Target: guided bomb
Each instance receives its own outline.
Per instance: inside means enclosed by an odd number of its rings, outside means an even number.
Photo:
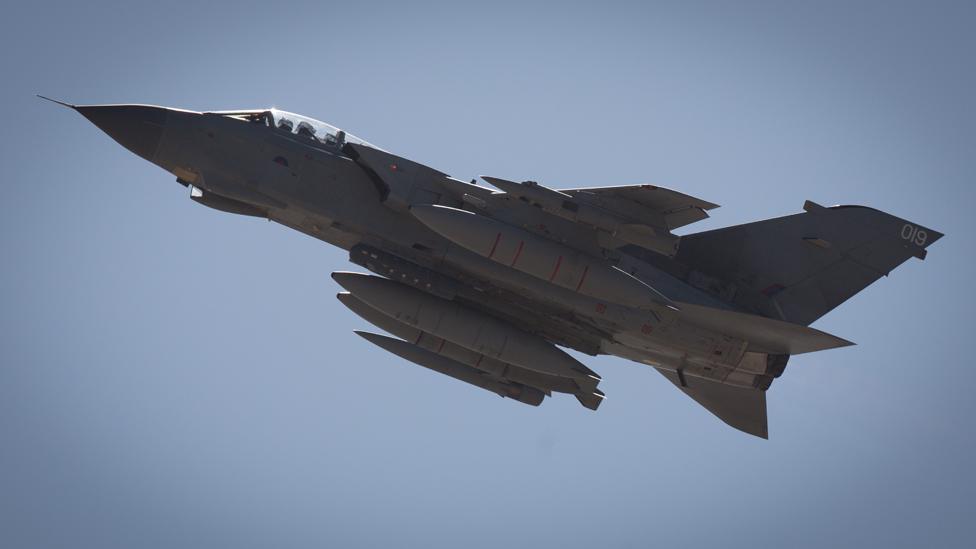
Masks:
[[[403,323],[451,342],[477,353],[536,372],[573,379],[580,387],[590,391],[595,390],[600,378],[591,370],[551,344],[498,319],[452,301],[445,300],[393,281],[376,276],[345,272],[334,272],[331,277],[354,296],[381,312]]]
[[[363,331],[354,331],[359,335],[374,344],[402,358],[429,369],[493,392],[503,397],[511,398],[520,402],[534,406],[538,406],[544,400],[545,394],[539,389],[516,383],[496,380],[489,377],[481,371],[415,345],[398,339]]]
[[[596,410],[604,399],[603,393],[598,390],[589,392],[578,385],[574,379],[535,372],[483,355],[441,338],[414,328],[380,312],[349,293],[338,293],[336,298],[353,312],[377,327],[405,341],[410,342],[424,349],[481,371],[497,379],[504,379],[541,389],[547,392],[552,391],[574,394],[585,407]]]

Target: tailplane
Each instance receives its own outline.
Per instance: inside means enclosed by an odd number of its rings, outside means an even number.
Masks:
[[[682,376],[676,372],[660,368],[655,368],[679,388],[679,389],[727,424],[739,430],[764,439],[768,439],[767,413],[765,391],[728,385],[720,382],[692,376]]]

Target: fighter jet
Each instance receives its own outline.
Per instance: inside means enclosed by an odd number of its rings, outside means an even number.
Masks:
[[[672,190],[647,184],[563,189],[487,176],[481,178],[497,190],[452,177],[436,169],[389,152],[324,122],[277,109],[202,112],[138,104],[76,105],[55,101],[80,113],[125,148],[172,174],[194,202],[220,211],[270,220],[349,251],[349,260],[369,273],[335,272],[331,276],[345,290],[337,295],[341,303],[385,334],[357,331],[365,340],[418,365],[534,407],[555,393],[571,394],[585,407],[595,411],[604,400],[600,376],[560,348],[569,348],[588,355],[610,354],[651,366],[690,397],[735,429],[767,439],[766,390],[783,374],[790,356],[852,345],[849,341],[810,327],[812,323],[913,256],[924,260],[927,248],[944,235],[930,228],[863,206],[822,206],[807,200],[802,213],[678,237],[673,231],[706,218],[716,204]]]

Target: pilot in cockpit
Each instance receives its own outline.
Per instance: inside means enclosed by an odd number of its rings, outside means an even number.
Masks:
[[[312,125],[305,121],[301,121],[298,125],[297,134],[303,136],[310,138],[315,139],[315,130]]]
[[[281,118],[278,123],[278,128],[284,131],[291,133],[293,130],[293,125],[292,121],[286,118]]]

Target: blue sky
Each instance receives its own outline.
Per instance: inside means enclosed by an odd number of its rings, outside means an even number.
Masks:
[[[0,544],[12,547],[342,547],[649,546],[967,546],[974,482],[972,333],[973,220],[976,131],[973,7],[964,2],[523,3],[280,3],[111,4],[9,5],[0,44],[6,113],[0,132],[5,207],[0,234]],[[230,216],[194,204],[171,176],[122,149],[77,114],[34,99],[37,92],[80,103],[137,102],[206,110],[275,106],[325,120],[394,152],[465,179],[484,174],[560,187],[656,183],[723,205],[695,231],[797,212],[805,201],[873,206],[946,233],[924,262],[912,260],[814,325],[858,343],[855,347],[796,357],[769,393],[770,441],[750,437],[726,427],[648,367],[609,357],[581,358],[602,375],[608,400],[595,414],[558,395],[537,409],[519,405],[405,363],[351,335],[365,324],[337,302],[330,271],[350,268],[342,251],[266,221]]]

